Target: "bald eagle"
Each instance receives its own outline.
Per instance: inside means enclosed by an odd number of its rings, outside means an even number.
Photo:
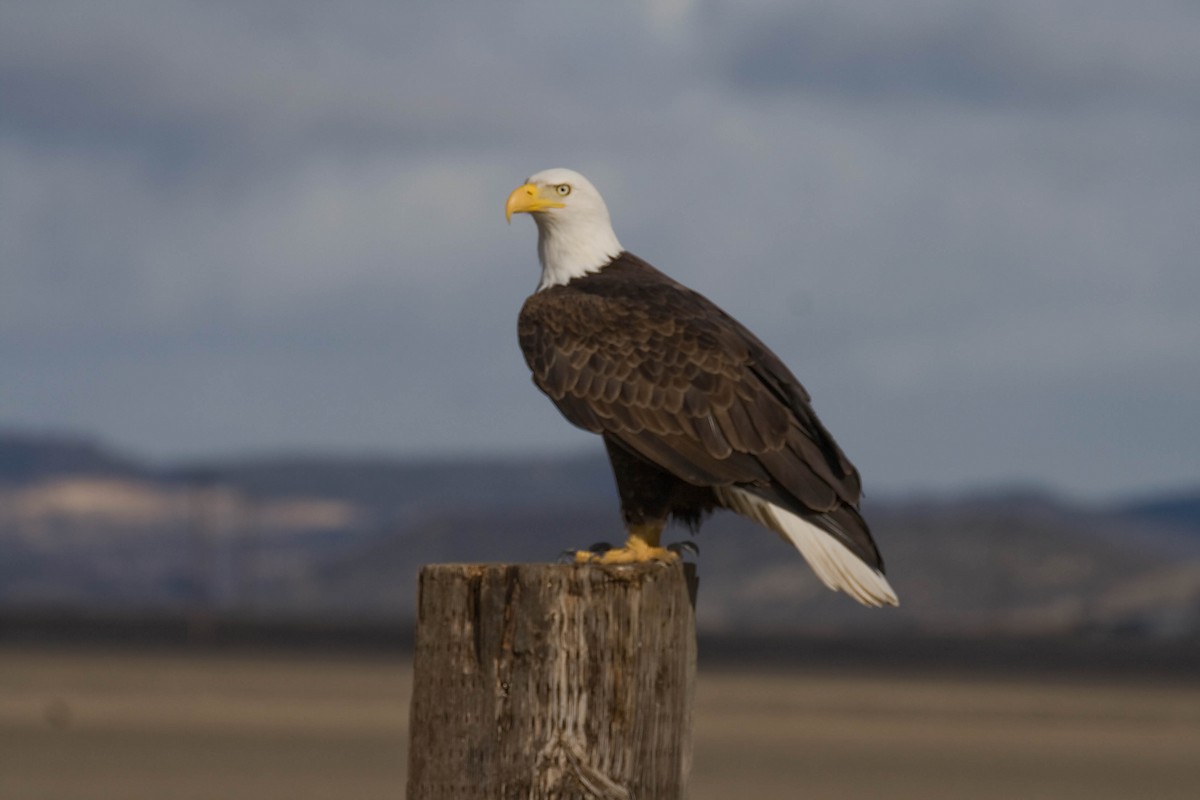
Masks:
[[[627,534],[626,545],[600,553],[581,551],[577,560],[616,563],[677,559],[677,553],[660,545],[660,536],[669,517],[684,522],[695,532],[702,517],[717,508],[729,509],[774,531],[797,548],[824,584],[870,606],[899,604],[885,576],[882,558],[858,509],[861,491],[859,474],[815,414],[807,392],[779,358],[750,331],[703,296],[682,285],[623,248],[615,235],[603,197],[585,177],[568,169],[552,169],[535,174],[508,196],[505,217],[528,212],[537,224],[541,281],[519,312],[519,342],[535,382],[572,424],[602,436],[613,468]]]

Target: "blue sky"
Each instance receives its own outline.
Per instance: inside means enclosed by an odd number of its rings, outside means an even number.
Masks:
[[[622,243],[740,317],[792,366],[873,491],[948,490],[1004,483],[1040,484],[1090,498],[1200,482],[1200,264],[1200,6],[1186,2],[955,2],[937,1],[589,4],[362,2],[73,2],[0,4],[0,425],[84,432],[158,459],[271,451],[371,451],[405,455],[598,451],[599,443],[568,426],[530,383],[515,340],[515,313],[537,278],[534,230],[526,218],[503,224],[503,199],[525,176],[552,165],[579,168],[605,193]]]

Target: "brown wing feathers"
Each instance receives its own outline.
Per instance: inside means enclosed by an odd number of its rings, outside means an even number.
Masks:
[[[827,526],[870,563],[879,559],[868,534],[835,530],[853,527],[861,488],[857,473],[812,411],[807,393],[780,361],[745,328],[704,299],[627,253],[600,272],[534,294],[523,307],[519,323],[520,342],[535,382],[575,425],[612,437],[685,480],[698,485],[742,485],[803,515],[825,514]]]

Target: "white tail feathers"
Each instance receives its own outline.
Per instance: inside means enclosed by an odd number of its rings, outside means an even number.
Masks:
[[[900,605],[896,595],[883,574],[866,564],[830,534],[788,510],[736,487],[716,488],[718,499],[728,508],[774,530],[797,548],[823,583],[831,589],[843,591],[866,606]]]

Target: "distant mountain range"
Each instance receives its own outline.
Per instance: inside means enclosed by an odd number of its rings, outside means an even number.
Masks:
[[[259,617],[404,618],[413,614],[419,565],[436,561],[547,561],[568,549],[621,538],[617,501],[608,465],[602,455],[574,458],[425,460],[305,456],[151,465],[81,438],[0,432],[0,608],[100,608],[162,612],[203,610]],[[698,622],[709,631],[785,631],[874,635],[887,632],[1137,635],[1173,637],[1200,635],[1200,493],[1200,488],[1090,508],[1027,491],[952,497],[873,500],[864,507],[887,559],[888,573],[902,600],[899,610],[869,610],[823,588],[795,553],[775,536],[730,514],[716,514],[700,534]]]
[[[23,485],[46,479],[77,475],[100,475],[130,477],[145,475],[149,473],[132,459],[122,457],[93,441],[69,435],[33,434],[0,430],[0,484]]]
[[[1120,504],[1114,510],[1124,517],[1136,522],[1152,522],[1172,527],[1182,531],[1189,531],[1200,537],[1200,489],[1184,492],[1169,492]]]

